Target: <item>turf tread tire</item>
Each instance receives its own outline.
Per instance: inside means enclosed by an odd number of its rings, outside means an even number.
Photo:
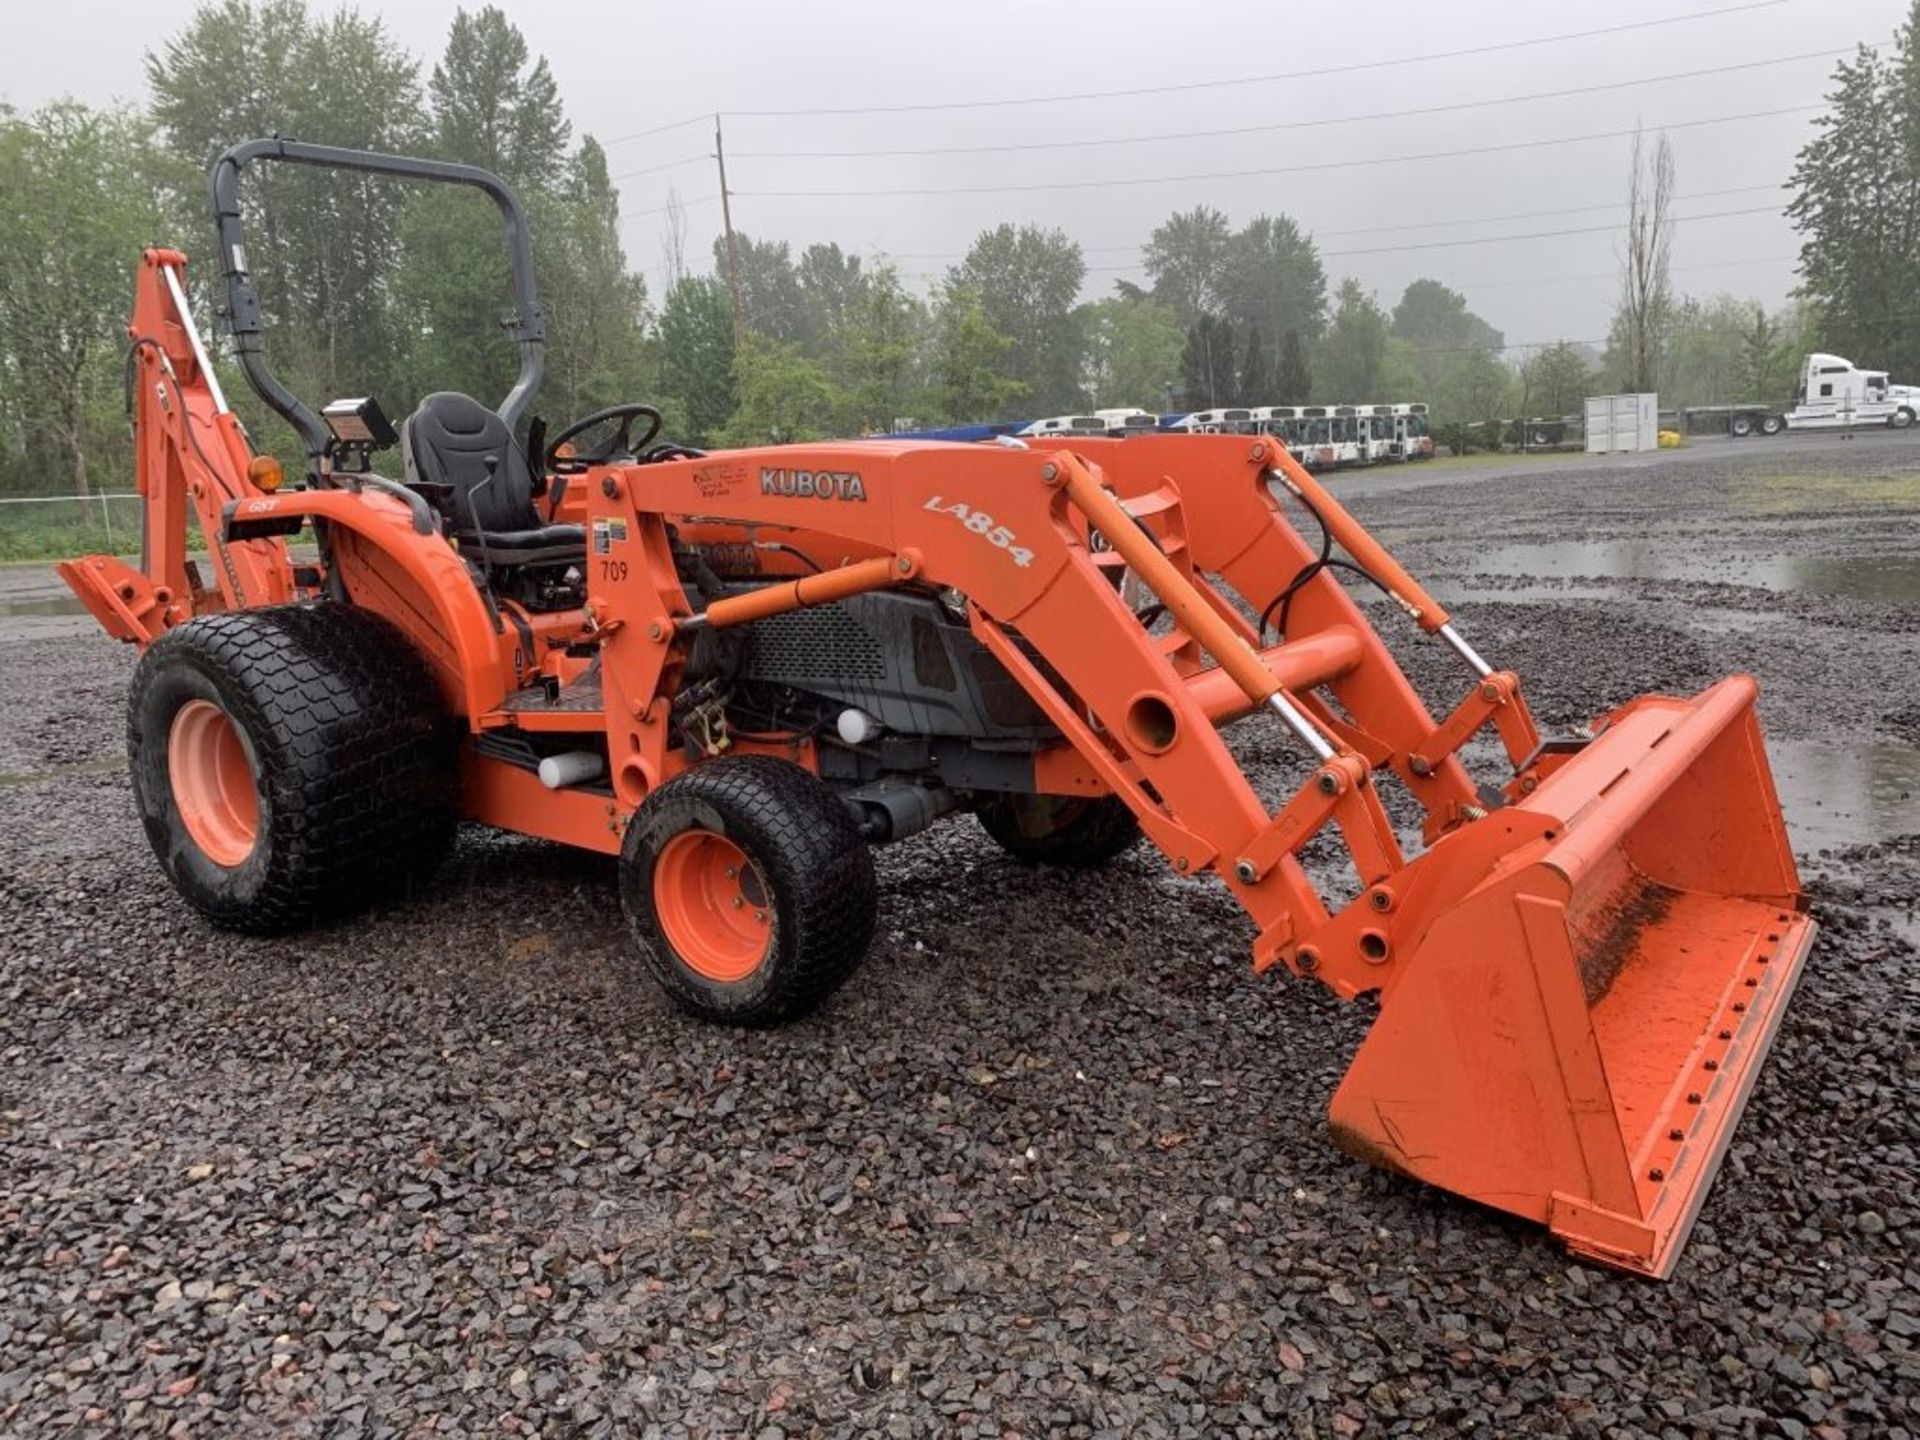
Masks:
[[[450,850],[456,824],[457,744],[433,676],[415,648],[388,621],[349,605],[322,602],[238,611],[196,618],[161,635],[140,658],[129,693],[128,760],[142,823],[163,868],[186,899],[219,927],[254,934],[285,933],[398,893],[426,878]],[[234,720],[252,753],[260,803],[260,838],[248,859],[230,870],[215,865],[191,842],[174,808],[165,750],[172,714],[192,698],[212,699]]]
[[[620,860],[622,902],[648,970],[677,1005],[703,1019],[739,1025],[771,1026],[804,1016],[836,991],[868,952],[877,919],[878,889],[871,851],[846,803],[808,771],[787,762],[763,756],[736,756],[705,762],[662,786],[645,801],[626,830]],[[772,951],[752,975],[729,984],[707,979],[679,960],[662,932],[653,901],[653,865],[666,841],[690,828],[713,829],[744,849],[771,886]]]
[[[1063,823],[1042,833],[1032,833],[1022,825],[1018,807],[1038,797],[998,797],[984,804],[976,814],[983,828],[1008,854],[1021,861],[1077,868],[1100,868],[1134,847],[1142,835],[1136,817],[1118,797],[1110,795],[1086,801]]]

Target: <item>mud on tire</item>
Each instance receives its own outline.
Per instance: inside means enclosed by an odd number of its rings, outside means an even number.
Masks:
[[[386,621],[350,606],[320,602],[203,616],[167,632],[149,647],[136,669],[129,696],[128,759],[138,812],[160,864],[183,897],[220,927],[251,933],[279,933],[350,910],[421,880],[445,857],[455,824],[456,749],[437,687],[417,651]],[[212,850],[195,837],[175,790],[180,762],[169,754],[178,736],[184,750],[196,720],[220,727],[242,792],[251,780],[251,813]]]
[[[808,772],[771,757],[741,756],[709,761],[669,782],[647,798],[627,828],[620,857],[621,898],[648,969],[675,1002],[701,1018],[742,1025],[772,1025],[803,1015],[832,994],[866,955],[877,916],[877,886],[871,852],[845,802]]]
[[[1030,795],[1004,795],[987,800],[977,812],[982,827],[1007,853],[1022,861],[1091,869],[1108,863],[1136,844],[1141,834],[1136,818],[1121,800],[1110,795],[1092,799]]]

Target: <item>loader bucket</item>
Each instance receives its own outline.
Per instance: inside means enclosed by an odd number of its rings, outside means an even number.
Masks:
[[[1530,834],[1457,902],[1438,909],[1382,993],[1380,1016],[1334,1096],[1330,1117],[1336,1139],[1358,1157],[1545,1224],[1579,1254],[1663,1279],[1673,1269],[1796,984],[1815,929],[1804,904],[1754,713],[1755,683],[1734,676],[1690,701],[1649,696],[1618,711],[1595,739],[1517,804],[1476,823],[1526,828]]]

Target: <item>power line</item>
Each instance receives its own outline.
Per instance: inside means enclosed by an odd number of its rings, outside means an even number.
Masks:
[[[730,115],[742,117],[784,118],[988,109],[1016,106],[1068,103],[1175,93],[1341,75],[1410,64],[1480,56],[1754,12],[1787,4],[1790,0],[1752,0],[1743,4],[1551,35],[1414,55],[1364,61],[1340,66],[1317,66],[1306,70],[1065,95],[1053,94],[1015,98],[918,103],[888,106],[822,107],[728,111]]]
[[[1325,251],[1318,252],[1324,258],[1345,257],[1460,247],[1617,232],[1621,226],[1614,224],[1497,236],[1424,242],[1401,245]],[[1668,217],[1673,224],[1760,214],[1782,214],[1780,206],[1759,206],[1687,216]]]
[[[1547,284],[1568,284],[1602,280],[1617,281],[1620,273],[1616,270],[1606,272],[1591,272],[1581,275],[1549,276],[1486,282],[1462,282],[1459,288],[1476,292],[1488,289]],[[1756,257],[1671,266],[1673,273],[1791,263],[1798,260],[1798,256]]]
[[[703,125],[711,119],[711,114],[704,114],[685,119],[627,133],[602,142],[603,148],[695,125]]]
[[[1309,230],[1308,237],[1313,239],[1439,228],[1548,218],[1618,209],[1620,201],[1608,201],[1592,205],[1439,220],[1423,220],[1392,225],[1361,227],[1337,230]],[[1784,187],[1779,181],[1763,184],[1719,189],[1674,196],[1676,202],[1720,198],[1735,195],[1780,191]],[[887,258],[898,260],[962,260],[968,252],[886,252]],[[1080,246],[1084,254],[1137,252],[1145,248],[1141,241],[1124,244]]]
[[[615,173],[609,176],[610,181],[617,181],[634,178],[694,164],[704,164],[713,158],[710,154],[704,153],[636,169]]]
[[[721,198],[717,193],[686,199],[640,211],[626,212],[619,217],[620,223],[624,224],[630,221],[666,213],[677,206],[684,208],[710,203],[715,203]]]
[[[1432,116],[1521,103],[1602,93],[1662,83],[1703,78],[1852,54],[1852,46],[1641,78],[1524,94],[1349,116],[1301,119],[1225,128],[1090,139],[939,147],[830,150],[738,151],[738,159],[809,159],[914,157],[1044,151],[1233,137],[1299,129],[1326,128],[1375,121]]]
[[[1641,129],[1656,131],[1690,129],[1813,112],[1824,108],[1818,104],[1806,104],[1718,117],[1572,136],[1521,141],[1451,150],[1217,172],[1192,172],[1176,175],[989,185],[863,189],[737,190],[733,193],[750,198],[872,198],[1078,190],[1243,179],[1459,158],[1624,138]]]

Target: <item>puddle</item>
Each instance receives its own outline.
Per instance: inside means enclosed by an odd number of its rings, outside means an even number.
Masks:
[[[1794,850],[1803,856],[1818,850],[1885,841],[1900,835],[1920,832],[1920,749],[1891,745],[1769,740],[1766,745]]]
[[[1533,578],[1567,576],[1730,583],[1781,591],[1795,591],[1873,601],[1920,603],[1920,556],[1748,556],[1725,554],[1706,561],[1683,546],[1641,539],[1619,539],[1599,541],[1565,541],[1499,546],[1477,563],[1487,573]]]

